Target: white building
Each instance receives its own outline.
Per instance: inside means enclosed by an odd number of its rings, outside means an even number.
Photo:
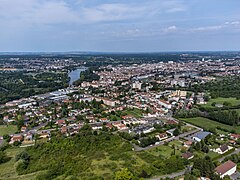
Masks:
[[[141,83],[137,81],[138,82],[134,82],[132,85],[133,89],[136,89],[141,90],[142,84],[143,83]]]
[[[228,175],[229,176],[233,175],[236,171],[237,165],[233,162],[229,160],[229,161],[226,162],[222,164],[215,169],[216,173],[221,177],[219,178],[223,178],[223,177]]]
[[[214,150],[214,152],[216,152],[220,154],[223,154],[227,152],[233,148],[234,147],[229,146],[226,144],[223,145]]]
[[[164,108],[171,109],[172,105],[169,103],[165,101],[161,100],[159,100],[159,105],[163,106]]]

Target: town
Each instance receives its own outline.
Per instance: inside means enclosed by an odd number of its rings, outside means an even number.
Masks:
[[[28,73],[34,71],[43,71],[50,72],[59,70],[67,72],[72,69],[62,70],[66,67],[74,69],[81,66],[86,68],[79,75],[79,80],[63,88],[41,94],[37,94],[7,102],[1,105],[0,114],[0,146],[20,149],[30,148],[41,144],[45,144],[60,136],[68,139],[81,134],[82,129],[89,127],[94,133],[108,132],[128,142],[132,147],[131,151],[138,153],[147,153],[152,156],[160,157],[166,160],[174,156],[180,161],[184,160],[184,165],[162,172],[158,161],[149,162],[157,172],[145,170],[141,172],[141,177],[153,179],[168,178],[191,178],[195,177],[204,179],[225,178],[236,179],[240,178],[239,168],[240,162],[239,154],[240,150],[240,131],[238,110],[240,106],[239,93],[222,96],[224,89],[216,93],[213,83],[238,82],[237,78],[240,72],[239,58],[213,60],[204,56],[197,60],[173,61],[164,61],[149,63],[115,64],[101,65],[97,68],[87,67],[85,61],[77,62],[70,60],[60,60],[48,61],[38,60],[33,63],[29,60],[10,59],[3,67],[1,71],[15,71],[17,67],[26,65],[29,69]],[[26,167],[18,170],[21,175],[30,166],[23,163]],[[213,165],[208,168],[201,168],[206,162]],[[180,57],[187,57],[185,53]],[[8,62],[13,60],[13,64]]]

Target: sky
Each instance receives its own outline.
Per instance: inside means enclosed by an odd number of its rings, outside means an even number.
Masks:
[[[240,0],[0,0],[0,52],[56,52],[79,51],[112,52],[151,52],[174,51],[193,51],[240,50]]]

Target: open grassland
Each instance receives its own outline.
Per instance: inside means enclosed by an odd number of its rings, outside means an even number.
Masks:
[[[17,127],[13,125],[0,125],[0,136],[2,136],[6,134],[13,134],[17,131]]]
[[[201,117],[197,117],[195,118],[183,118],[179,119],[182,120],[186,122],[197,126],[202,128],[206,130],[208,130],[212,128],[216,128],[218,129],[220,128],[228,131],[229,132],[233,131],[233,130],[237,132],[235,133],[240,133],[240,126],[233,127],[233,126],[228,125],[218,122],[205,118]]]
[[[213,107],[212,104],[214,102],[217,104],[224,104],[222,103],[226,102],[230,103],[232,106],[236,106],[240,104],[240,100],[238,100],[235,98],[222,98],[221,97],[214,99],[210,99],[207,104],[201,105],[202,107],[209,108]]]
[[[9,148],[11,149],[7,149],[6,152],[8,157],[11,157],[11,160],[5,163],[1,164],[0,165],[0,180],[7,180],[5,179],[12,180],[31,180],[35,179],[36,175],[40,173],[40,172],[28,174],[19,176],[16,171],[15,165],[16,163],[15,158],[16,154],[21,153],[19,152],[24,151],[24,148]]]
[[[30,156],[30,160],[26,167],[20,168],[17,166],[22,160],[15,162],[14,158],[0,166],[8,169],[2,170],[1,174],[4,179],[9,178],[15,179],[21,177],[26,177],[26,179],[36,178],[41,179],[59,179],[76,178],[81,177],[81,179],[102,179],[101,176],[105,179],[114,179],[115,173],[123,168],[127,168],[137,177],[141,177],[143,171],[149,177],[159,175],[167,174],[184,169],[185,164],[185,160],[178,156],[173,156],[182,154],[176,147],[181,144],[176,144],[175,152],[172,144],[168,144],[144,151],[138,152],[133,151],[130,143],[119,136],[108,132],[101,132],[97,135],[89,130],[82,129],[78,135],[71,138],[57,137],[52,138],[51,142],[39,143],[35,146],[26,148],[26,153]],[[11,157],[13,157],[20,152],[20,151],[12,153]]]

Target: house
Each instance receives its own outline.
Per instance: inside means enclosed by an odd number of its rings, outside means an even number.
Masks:
[[[232,134],[231,133],[230,138],[236,140],[240,139],[240,134]]]
[[[110,121],[106,118],[100,118],[99,121],[102,122],[108,122]]]
[[[216,152],[220,154],[224,154],[225,153],[231,149],[233,148],[231,147],[226,144],[225,144],[223,145],[222,145],[218,148],[214,150]]]
[[[110,123],[107,123],[106,126],[107,128],[112,129],[113,127],[114,126]]]
[[[184,158],[188,160],[192,159],[194,156],[194,154],[190,152],[185,152],[187,153],[183,153],[182,156]]]
[[[236,171],[237,165],[233,162],[230,160],[222,164],[215,169],[216,173],[221,177],[219,178],[223,178],[223,177],[228,175],[229,176],[233,175]]]
[[[167,109],[171,109],[172,107],[173,106],[169,103],[165,101],[161,100],[159,100],[159,105],[160,105]]]
[[[175,120],[168,120],[166,123],[166,124],[171,125],[177,125],[179,123]]]
[[[22,126],[21,128],[21,132],[26,132],[27,131],[27,127],[26,126]]]
[[[102,129],[102,125],[100,124],[92,124],[91,126],[93,130],[97,130]]]
[[[62,134],[66,134],[68,130],[67,126],[62,126],[61,128],[61,132]]]
[[[59,125],[60,126],[64,124],[65,124],[65,120],[57,120],[55,124]]]
[[[134,117],[131,115],[124,115],[126,116],[121,116],[122,119],[130,119]]]
[[[10,142],[8,143],[11,144],[12,144],[17,141],[20,142],[23,140],[23,136],[20,134],[14,134],[12,137]]]
[[[113,122],[112,124],[115,128],[116,126],[118,130],[125,130],[129,128],[124,124],[122,122],[116,121],[117,122]]]
[[[33,141],[33,135],[30,133],[29,133],[25,135],[25,141]]]
[[[185,141],[184,144],[185,147],[190,147],[192,145],[193,141],[187,140],[189,141]]]
[[[193,135],[192,138],[194,140],[198,142],[199,142],[204,139],[209,135],[212,133],[206,131],[202,131],[200,132],[199,132]]]
[[[36,133],[39,135],[39,138],[50,138],[50,134],[51,136],[50,131],[46,130],[42,130]]]
[[[167,133],[160,133],[155,136],[156,137],[160,140],[160,141],[168,138],[168,137]]]

